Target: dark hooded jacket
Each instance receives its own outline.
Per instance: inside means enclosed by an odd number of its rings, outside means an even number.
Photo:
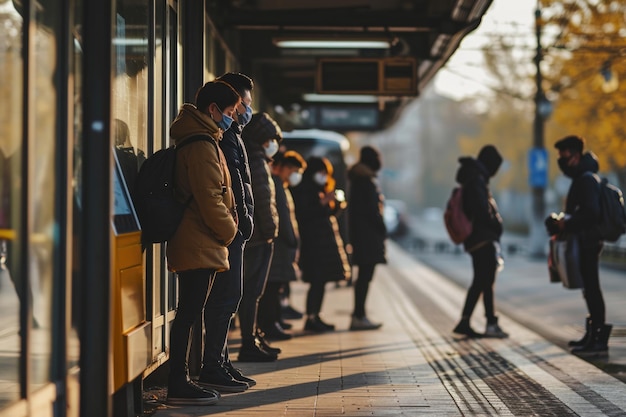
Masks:
[[[348,172],[348,178],[350,182],[350,188],[348,194],[348,214],[350,242],[353,248],[352,261],[355,265],[386,263],[385,252],[385,241],[387,232],[383,218],[383,203],[384,198],[377,184],[375,171],[369,166],[362,162],[357,162]]]
[[[565,206],[565,213],[569,215],[565,222],[565,232],[578,234],[581,238],[581,242],[583,246],[597,245],[601,239],[598,232],[597,227],[600,221],[601,214],[600,201],[600,187],[596,174],[600,168],[594,153],[586,152],[581,158],[580,163],[569,172],[564,173],[572,179],[568,193]]]
[[[495,173],[494,167],[488,168],[480,160],[470,157],[460,157],[459,161],[461,165],[456,174],[456,181],[461,185],[463,193],[463,209],[472,223],[472,233],[464,243],[465,251],[470,252],[490,242],[499,241],[503,231],[502,219],[498,211],[497,205],[489,189],[489,177]]]

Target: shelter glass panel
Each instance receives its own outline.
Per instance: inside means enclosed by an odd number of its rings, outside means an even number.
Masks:
[[[26,188],[28,193],[30,226],[29,236],[28,271],[29,293],[25,295],[32,298],[32,320],[29,341],[29,392],[38,388],[51,380],[52,331],[59,325],[52,321],[53,313],[53,287],[56,282],[60,282],[60,256],[59,245],[62,241],[58,235],[60,198],[58,168],[58,155],[65,146],[60,134],[61,112],[58,106],[60,96],[66,92],[59,92],[59,50],[62,43],[60,36],[63,16],[61,16],[61,0],[46,2],[44,11],[36,14],[35,28],[31,52],[32,78],[28,80],[29,98],[29,110],[31,121],[31,131],[28,138],[28,183]]]
[[[20,224],[22,220],[21,197],[22,185],[21,181],[23,141],[22,119],[23,87],[22,34],[23,20],[11,1],[0,1],[0,98],[0,164],[0,224],[0,341],[3,347],[3,353],[0,359],[0,382],[4,388],[0,393],[0,409],[20,398],[19,375],[20,343],[19,329],[20,323],[19,314],[20,304],[23,294],[21,282],[26,274],[20,268],[20,251],[21,241]]]
[[[82,208],[81,194],[82,178],[82,149],[83,131],[82,127],[83,103],[81,94],[83,90],[82,73],[82,62],[83,58],[82,47],[81,24],[76,23],[72,32],[73,40],[71,45],[73,57],[72,65],[73,69],[73,129],[70,137],[72,150],[72,187],[71,191],[72,211],[72,245],[71,249],[72,253],[71,278],[71,327],[69,331],[67,356],[69,368],[78,367],[80,354],[79,331],[81,320],[81,273],[80,269],[81,249],[83,245],[81,230]],[[78,17],[78,13],[82,6],[82,1],[75,1],[74,15]]]

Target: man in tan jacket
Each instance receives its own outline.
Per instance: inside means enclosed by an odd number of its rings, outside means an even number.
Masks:
[[[209,82],[199,89],[196,95],[196,105],[184,104],[170,128],[170,135],[177,146],[187,140],[201,136],[207,140],[195,140],[177,152],[175,179],[175,188],[182,202],[192,197],[176,232],[167,245],[167,260],[169,269],[177,273],[179,293],[177,310],[170,334],[170,372],[168,384],[168,403],[175,405],[210,405],[216,403],[220,395],[212,390],[202,388],[188,378],[188,352],[192,327],[201,314],[217,272],[229,269],[227,245],[233,240],[237,232],[237,223],[231,186],[231,180],[224,156],[218,145],[224,131],[228,129],[235,111],[241,100],[237,92],[225,83]]]

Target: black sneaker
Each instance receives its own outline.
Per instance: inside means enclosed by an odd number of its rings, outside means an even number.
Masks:
[[[247,383],[249,387],[255,386],[257,381],[253,379],[242,374],[241,370],[237,368],[234,367],[231,362],[229,362],[224,364],[225,368],[228,372],[235,380]]]
[[[335,329],[335,325],[324,322],[318,315],[316,318],[316,319],[319,323],[329,331],[334,331]]]
[[[213,405],[217,403],[219,399],[219,395],[211,390],[205,390],[191,381],[184,383],[171,385],[168,387],[167,404],[172,405]]]
[[[479,338],[483,337],[483,335],[474,331],[471,327],[469,323],[469,320],[462,319],[453,330],[454,333],[467,336],[469,338]]]
[[[270,340],[288,340],[292,338],[292,335],[284,331],[282,327],[278,322],[274,322],[273,324],[268,326],[268,328],[263,328],[264,337]]]
[[[303,317],[303,313],[300,312],[295,309],[290,305],[288,305],[281,308],[281,314],[283,318],[288,319],[300,319]]]
[[[315,317],[307,319],[305,323],[304,330],[307,331],[311,331],[319,333],[323,332],[332,331],[335,329],[335,326],[324,322],[318,317],[320,316],[315,316]]]
[[[217,367],[203,368],[201,371],[197,384],[202,388],[207,388],[214,389],[222,393],[233,393],[242,392],[248,389],[249,387],[247,383],[234,379],[230,373],[222,366],[215,366]]]
[[[273,354],[266,351],[261,348],[253,341],[242,343],[238,356],[238,361],[243,362],[271,362],[277,360],[277,354]]]
[[[281,353],[282,352],[281,348],[271,346],[269,342],[265,339],[265,336],[263,332],[257,332],[257,334],[255,338],[255,342],[258,347],[267,352],[270,353],[277,355]]]
[[[244,375],[239,368],[235,368],[230,360],[229,362],[225,363],[224,366],[230,375],[231,376],[238,381],[245,382],[250,387],[256,386],[256,381],[248,376]]]
[[[287,330],[291,330],[293,326],[291,323],[286,322],[281,319],[278,323],[281,327],[282,329]]]

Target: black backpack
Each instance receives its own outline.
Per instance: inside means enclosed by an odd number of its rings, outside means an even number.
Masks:
[[[614,242],[618,240],[626,231],[626,213],[624,205],[624,198],[621,190],[617,187],[609,183],[606,178],[600,179],[596,174],[594,176],[600,185],[600,197],[601,219],[598,228],[601,239],[605,241]]]
[[[187,139],[177,146],[172,146],[168,148],[159,150],[145,160],[139,170],[132,195],[134,205],[142,230],[142,244],[146,246],[153,243],[162,243],[170,239],[176,231],[186,208],[193,196],[182,202],[177,199],[174,184],[176,158],[177,150],[193,142],[201,140],[214,141],[210,136],[198,135]]]

